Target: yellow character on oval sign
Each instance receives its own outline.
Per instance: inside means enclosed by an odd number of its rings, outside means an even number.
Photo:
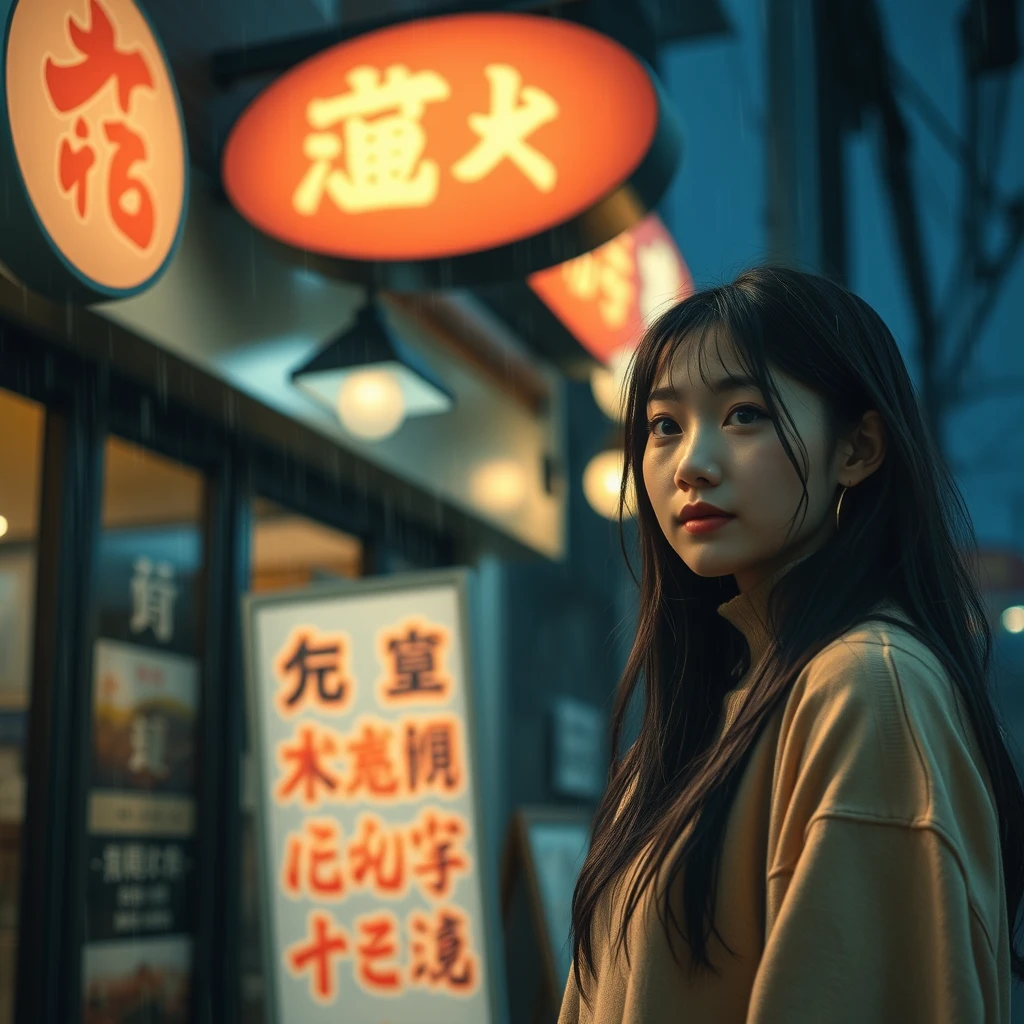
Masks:
[[[308,217],[317,213],[325,194],[344,212],[355,213],[378,209],[422,207],[431,204],[437,195],[439,172],[436,162],[421,158],[426,145],[426,133],[420,122],[427,104],[447,99],[451,91],[446,79],[430,69],[412,74],[408,68],[398,64],[387,67],[383,80],[379,69],[366,65],[356,67],[345,76],[352,90],[337,96],[310,100],[305,114],[313,130],[305,137],[304,154],[312,163],[293,194],[292,203],[295,211]],[[343,157],[343,167],[336,166]]]

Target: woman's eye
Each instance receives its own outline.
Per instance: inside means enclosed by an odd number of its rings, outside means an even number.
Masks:
[[[662,437],[674,431],[678,431],[678,427],[672,419],[668,417],[661,416],[652,418],[648,424],[649,433],[654,436],[658,437]]]
[[[753,414],[754,419],[749,419],[745,421],[740,421],[738,425],[750,425],[758,419],[763,419],[768,418],[766,413],[758,407],[753,405],[744,405],[736,408],[730,413],[730,417],[734,416],[741,413],[748,413]]]

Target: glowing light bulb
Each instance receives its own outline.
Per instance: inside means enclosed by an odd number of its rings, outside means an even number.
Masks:
[[[1001,618],[1002,625],[1009,633],[1018,634],[1024,632],[1024,606],[1018,605],[1007,607],[1003,612]]]
[[[524,504],[527,493],[527,484],[526,475],[522,466],[513,460],[496,460],[482,465],[475,470],[471,479],[471,494],[475,502],[482,508],[496,514],[508,514],[519,510]]]
[[[619,517],[619,498],[625,465],[624,452],[616,449],[607,449],[594,456],[587,465],[583,475],[583,490],[588,502],[594,511],[606,518],[616,521]],[[632,483],[627,491],[623,515],[628,518],[634,514],[635,504]]]
[[[620,423],[625,420],[625,396],[629,373],[634,349],[626,347],[616,350],[609,358],[606,365],[595,367],[591,374],[591,386],[595,401],[608,418]]]
[[[0,516],[0,537],[3,537],[8,532],[9,524],[7,518],[1,515]]]
[[[353,373],[347,377],[339,390],[337,405],[338,415],[345,429],[355,436],[368,440],[379,440],[394,434],[405,421],[405,402],[400,384],[393,374],[386,370],[367,370]]]

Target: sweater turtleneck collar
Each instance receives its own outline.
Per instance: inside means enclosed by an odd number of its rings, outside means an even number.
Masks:
[[[743,634],[748,646],[751,666],[757,664],[770,645],[772,638],[767,621],[768,598],[776,583],[794,566],[811,555],[807,554],[792,561],[753,587],[718,606],[717,612]]]

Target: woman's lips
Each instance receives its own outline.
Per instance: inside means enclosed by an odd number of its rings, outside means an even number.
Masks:
[[[690,519],[683,523],[683,527],[688,533],[698,535],[713,532],[736,517],[730,516],[715,515]]]

